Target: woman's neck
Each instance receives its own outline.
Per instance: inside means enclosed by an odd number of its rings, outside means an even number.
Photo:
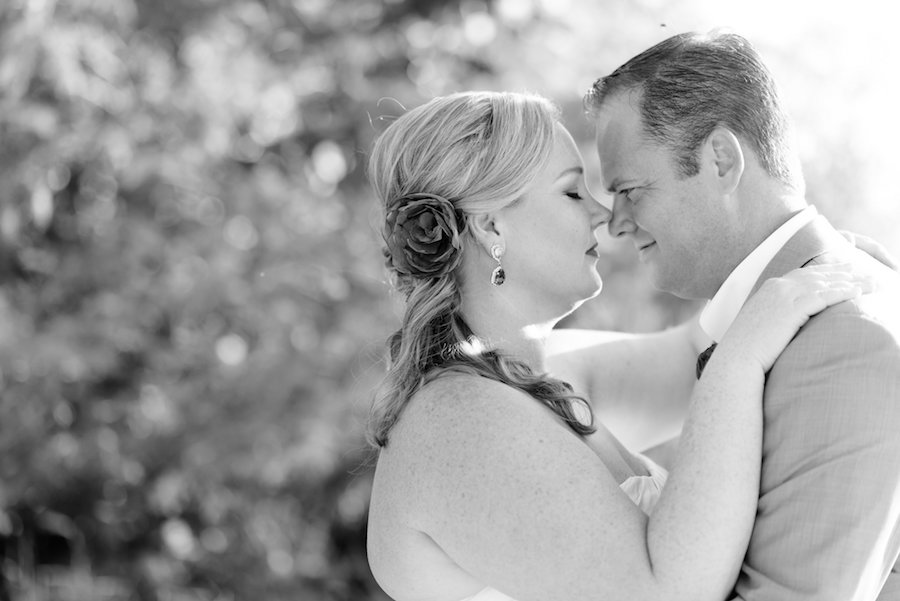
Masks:
[[[545,344],[551,330],[558,320],[554,319],[544,322],[526,318],[521,312],[510,306],[503,311],[466,311],[463,306],[463,317],[471,330],[487,350],[497,350],[528,365],[534,373],[543,373],[545,369],[544,364]]]

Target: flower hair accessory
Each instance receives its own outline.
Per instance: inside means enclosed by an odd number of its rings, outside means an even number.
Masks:
[[[462,248],[460,234],[465,231],[465,222],[462,212],[455,209],[450,201],[438,195],[423,193],[414,193],[402,197],[393,203],[386,216],[383,235],[387,247],[385,253],[390,265],[399,273],[420,278],[437,278],[453,270],[460,261]]]

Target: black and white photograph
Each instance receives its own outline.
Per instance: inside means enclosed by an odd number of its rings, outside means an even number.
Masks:
[[[0,601],[900,601],[900,118],[896,11],[884,1],[790,0],[0,0]]]

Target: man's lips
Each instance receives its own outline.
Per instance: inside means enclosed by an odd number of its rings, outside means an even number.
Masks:
[[[648,253],[655,248],[656,244],[655,242],[650,242],[637,247],[638,256],[640,260],[644,260]]]
[[[599,253],[597,251],[598,244],[595,244],[589,248],[586,252],[587,255],[597,258],[599,257]]]

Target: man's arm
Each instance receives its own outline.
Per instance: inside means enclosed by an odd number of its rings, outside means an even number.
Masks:
[[[765,428],[761,488],[756,523],[736,590],[739,598],[751,601],[777,599],[785,601],[834,599],[844,601],[874,601],[900,550],[900,341],[900,334],[856,312],[849,302],[810,320],[782,355],[768,376],[765,397]]]
[[[696,316],[689,321],[665,331],[647,334],[628,334],[613,332],[561,329],[554,330],[548,341],[546,365],[550,373],[572,384],[577,392],[590,400],[598,420],[608,428],[631,450],[640,451],[669,439],[680,432],[695,381],[694,369],[697,353],[709,342],[698,338],[702,336]]]

